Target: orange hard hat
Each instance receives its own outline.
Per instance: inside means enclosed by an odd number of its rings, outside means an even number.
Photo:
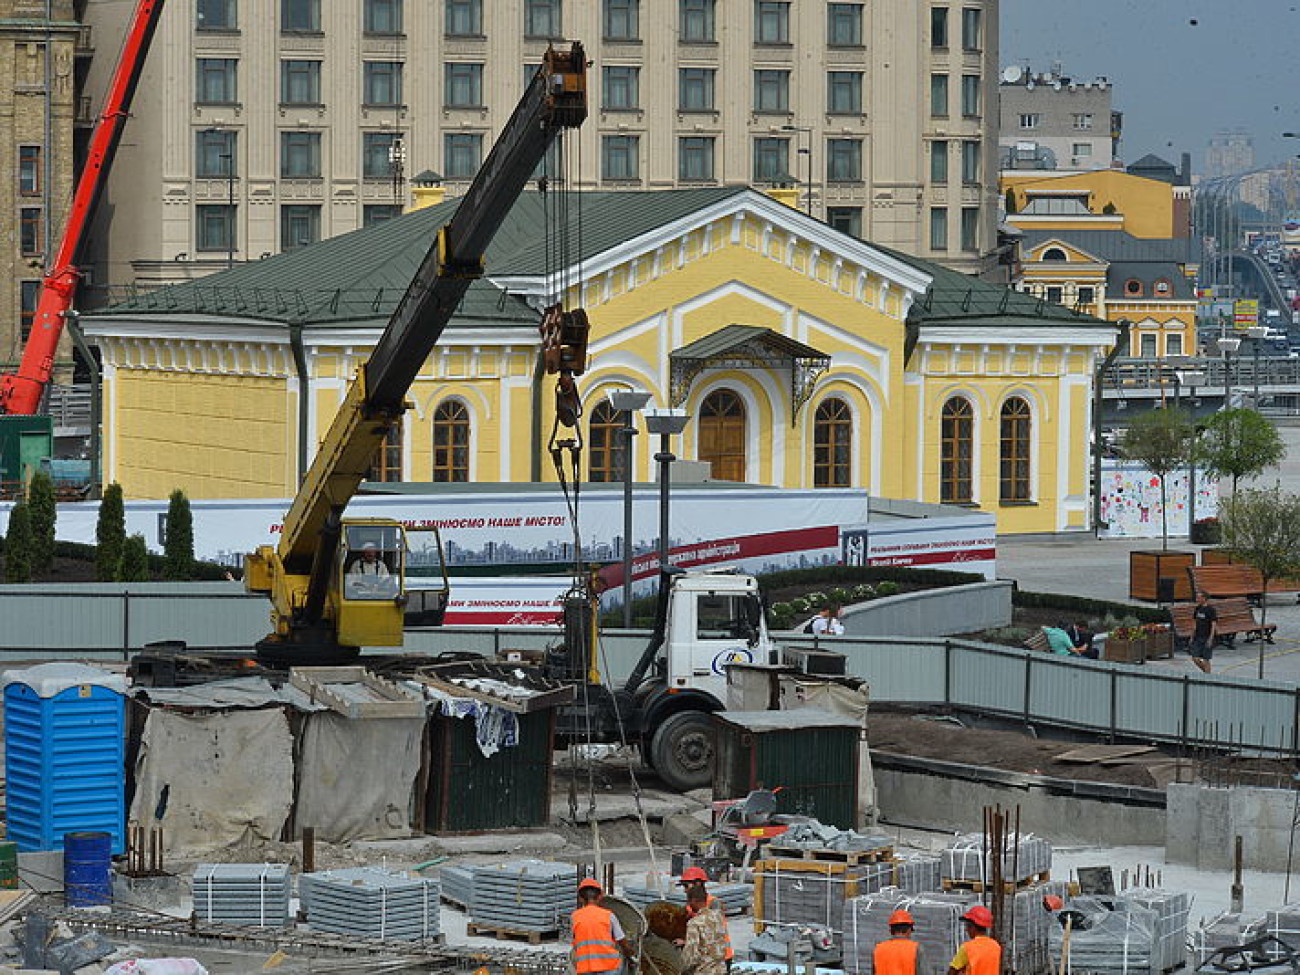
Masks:
[[[988,908],[981,905],[976,905],[968,910],[961,918],[983,929],[991,929],[993,925],[993,916],[991,912]]]
[[[1044,907],[1050,911],[1056,911],[1061,910],[1064,906],[1064,902],[1062,898],[1057,895],[1051,894],[1044,896],[1043,901]]]
[[[588,877],[583,879],[578,885],[578,890],[592,889],[598,892],[603,892],[603,889],[598,881],[593,878]]]
[[[888,920],[888,926],[891,927],[898,925],[914,925],[914,920],[911,914],[907,910],[898,909],[891,914]]]
[[[702,868],[695,866],[685,868],[680,877],[679,883],[684,884],[694,882],[707,882],[709,878],[706,872]]]

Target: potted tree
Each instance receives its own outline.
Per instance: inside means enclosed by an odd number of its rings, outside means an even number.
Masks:
[[[1130,424],[1122,443],[1121,452],[1126,459],[1139,462],[1157,478],[1160,491],[1161,547],[1160,551],[1135,551],[1130,554],[1130,598],[1155,601],[1161,598],[1160,579],[1174,579],[1174,599],[1191,599],[1191,591],[1186,569],[1195,565],[1197,555],[1190,551],[1170,551],[1168,544],[1167,476],[1188,463],[1192,456],[1195,428],[1189,415],[1179,407],[1162,407],[1137,415]]]

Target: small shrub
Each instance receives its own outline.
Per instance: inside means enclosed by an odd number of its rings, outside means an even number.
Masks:
[[[120,485],[114,482],[105,488],[100,504],[96,532],[96,577],[98,581],[117,581],[120,577],[126,537],[123,493]]]
[[[853,598],[851,590],[839,587],[830,590],[829,597],[833,604],[842,606],[847,603]]]
[[[989,641],[1006,645],[1019,646],[1032,636],[1035,630],[1030,628],[1015,626],[1008,626],[987,631],[986,637]]]
[[[886,580],[879,583],[875,588],[876,594],[880,597],[897,595],[900,591],[900,587],[898,583],[890,580]]]
[[[26,502],[17,502],[10,513],[5,541],[5,555],[4,580],[8,583],[25,583],[31,581],[32,569],[32,550],[35,542],[29,507]]]
[[[817,591],[808,593],[805,597],[812,608],[819,609],[830,604],[830,600],[826,593]]]
[[[134,582],[149,581],[151,577],[149,567],[149,555],[144,537],[139,534],[133,534],[126,539],[124,546],[119,581]]]
[[[789,601],[789,605],[796,615],[806,613],[813,607],[809,599],[804,597],[796,597]]]
[[[57,512],[55,488],[51,477],[42,470],[33,475],[28,487],[27,496],[33,539],[31,554],[31,568],[34,575],[45,575],[53,567]]]
[[[852,593],[854,599],[861,600],[869,600],[875,597],[876,593],[874,588],[868,584],[859,584],[853,588]]]
[[[168,580],[183,581],[191,579],[194,573],[194,551],[192,514],[189,502],[183,490],[177,489],[171,493],[165,523],[166,529],[163,578]]]
[[[773,627],[777,629],[788,629],[796,617],[796,612],[790,602],[777,602],[770,607]]]

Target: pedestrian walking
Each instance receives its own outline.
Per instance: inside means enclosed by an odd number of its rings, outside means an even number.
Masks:
[[[965,924],[968,939],[958,949],[948,969],[948,975],[999,975],[1003,947],[989,935],[994,921],[991,911],[982,905],[975,905],[961,917]]]
[[[1193,664],[1205,673],[1210,673],[1213,647],[1217,634],[1217,611],[1208,601],[1208,595],[1202,591],[1197,594],[1197,601],[1193,613],[1194,629],[1189,648]]]
[[[687,887],[687,911],[689,916],[685,940],[682,950],[682,975],[727,975],[730,965],[727,955],[730,947],[724,915],[719,907],[711,906],[707,903],[708,896],[702,885],[694,884]]]
[[[914,920],[908,911],[900,909],[894,911],[888,919],[890,938],[878,942],[874,947],[872,961],[872,975],[918,975],[925,967],[921,946],[913,938]]]
[[[631,959],[633,950],[618,920],[613,913],[599,904],[603,896],[603,890],[598,882],[591,878],[585,878],[578,886],[578,908],[571,914],[571,955],[577,975],[607,975],[621,971],[624,959]]]

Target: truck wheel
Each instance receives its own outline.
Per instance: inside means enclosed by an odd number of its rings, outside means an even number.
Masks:
[[[666,785],[680,793],[703,787],[711,782],[713,773],[714,739],[711,719],[706,712],[687,711],[673,715],[664,721],[654,733],[650,750],[653,767]]]

